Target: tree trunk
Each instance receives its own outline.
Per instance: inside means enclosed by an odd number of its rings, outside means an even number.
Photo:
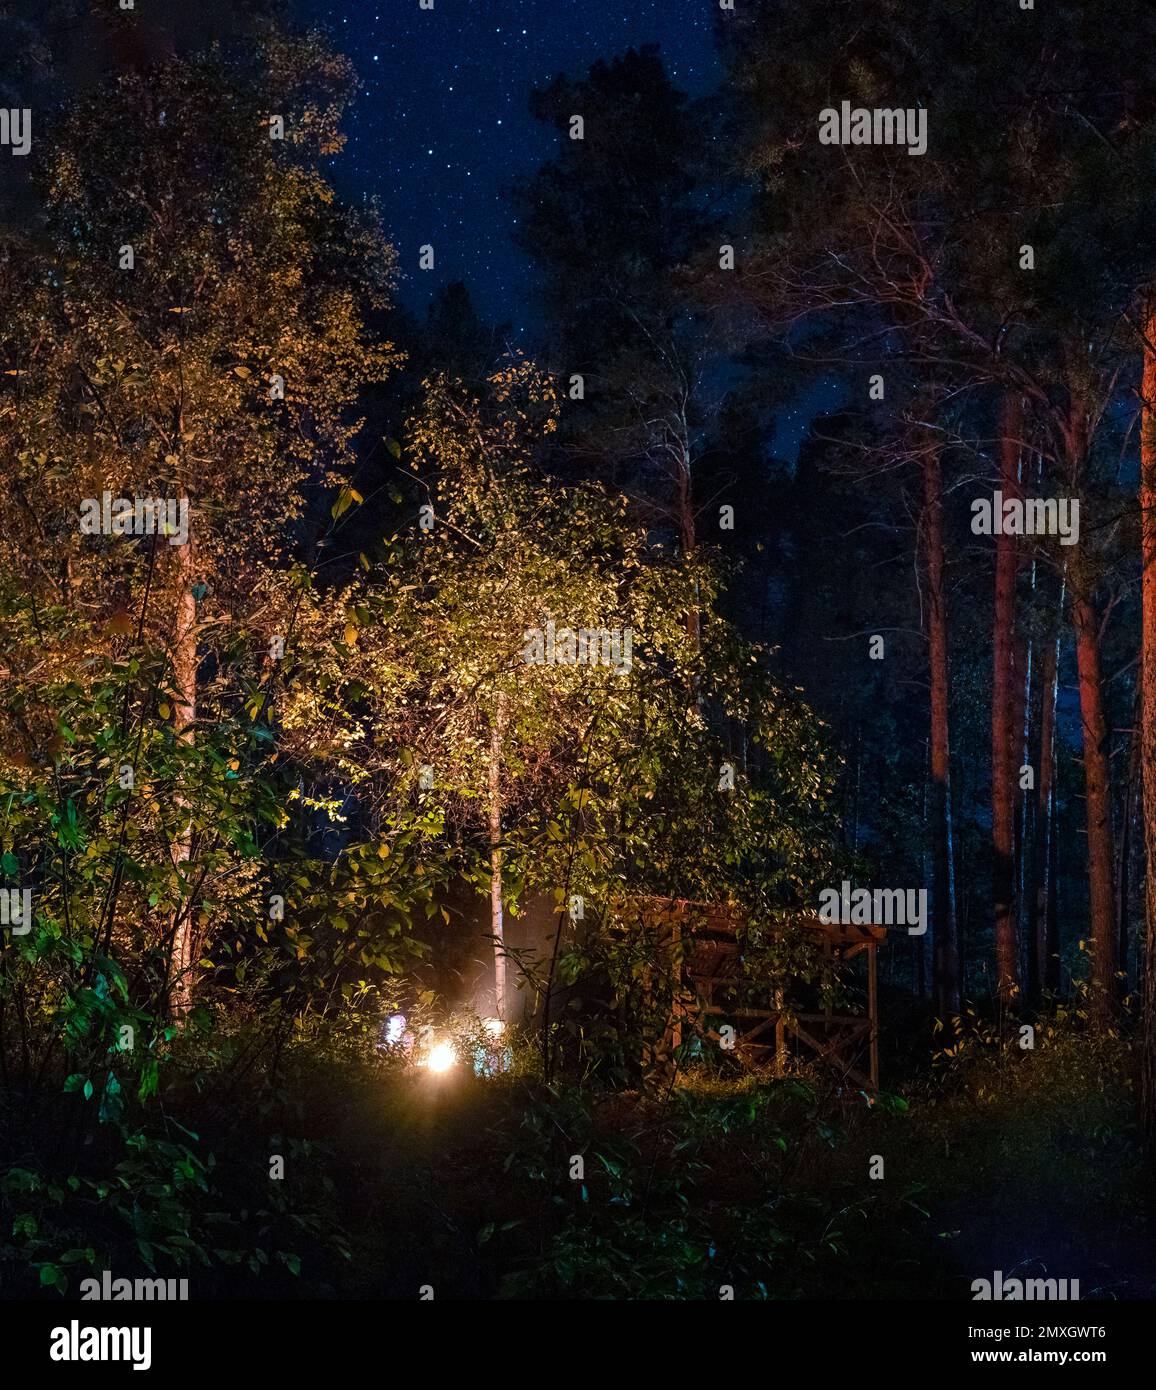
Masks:
[[[1017,636],[1015,645],[1013,714],[1012,718],[1015,747],[1011,766],[1016,795],[1013,843],[1013,886],[1016,925],[1017,969],[1022,979],[1028,927],[1026,905],[1029,833],[1032,798],[1029,790],[1023,788],[1021,769],[1030,762],[1028,743],[1030,736],[1030,708],[1032,669],[1032,644]]]
[[[1059,635],[1053,640],[1049,640],[1044,651],[1044,665],[1041,683],[1041,710],[1033,880],[1035,889],[1032,952],[1033,1003],[1038,1004],[1044,991],[1055,989],[1055,967],[1052,962],[1055,946],[1051,906],[1054,900],[1052,876],[1055,804],[1054,785],[1055,763],[1055,728],[1058,687]]]
[[[930,696],[930,763],[932,842],[932,894],[931,929],[933,934],[935,1007],[943,1017],[958,1011],[960,1006],[951,796],[950,777],[948,632],[944,570],[944,539],[941,460],[937,446],[927,447],[923,457],[928,608]]]
[[[929,951],[934,949],[935,901],[931,905],[931,913],[922,935],[909,939],[913,953],[916,996],[921,1000],[928,998],[928,980],[934,980],[934,962],[929,963]],[[932,843],[931,814],[931,742],[929,738],[925,744],[925,751],[922,802],[923,882],[930,885],[934,898],[934,856]]]
[[[174,729],[178,738],[190,746],[194,743],[197,700],[197,602],[194,592],[195,583],[194,520],[190,503],[186,544],[176,547],[177,595],[172,640],[172,659],[175,694]],[[170,1008],[175,1017],[183,1017],[192,1007],[194,908],[187,885],[183,892],[178,887],[178,904],[170,921],[171,943],[169,987]],[[188,874],[192,850],[192,823],[188,819],[178,831],[171,849],[174,868],[178,876]],[[174,802],[179,810],[188,810],[188,802],[179,793]]]
[[[502,1021],[507,1021],[507,979],[504,934],[503,890],[501,841],[502,831],[501,775],[504,740],[508,713],[507,695],[499,691],[491,735],[491,746],[488,772],[490,861],[491,869],[491,934],[494,952],[495,1016]]]
[[[1018,990],[1018,958],[1014,904],[1014,850],[1015,804],[1014,756],[1018,741],[1015,728],[1015,601],[1017,558],[1016,538],[1003,532],[996,537],[994,614],[993,623],[992,744],[992,858],[994,925],[998,996],[1002,1004],[1012,1001]],[[1022,433],[1022,407],[1019,398],[1010,392],[1004,398],[1000,426],[1000,488],[1005,500],[1019,495],[1018,464]]]
[[[679,448],[675,466],[675,481],[676,503],[682,553],[688,559],[696,552],[697,534],[693,490],[693,473],[689,448],[684,438]],[[701,641],[701,615],[698,587],[696,580],[693,605],[687,615],[686,624],[687,635],[695,652],[699,652]],[[694,693],[697,702],[699,694],[696,686]]]
[[[1139,687],[1137,687],[1137,707],[1134,717],[1134,726],[1130,736],[1127,778],[1124,795],[1117,861],[1115,918],[1117,927],[1117,968],[1119,972],[1120,993],[1125,996],[1128,992],[1130,944],[1129,922],[1131,909],[1131,887],[1136,806],[1140,774],[1140,732],[1136,725],[1139,715]]]
[[[1150,1150],[1156,1158],[1156,312],[1146,318],[1142,394],[1141,461],[1140,503],[1142,523],[1142,590],[1141,711],[1142,814],[1146,860],[1144,998],[1144,1014],[1141,1059],[1141,1099],[1143,1123]]]
[[[1042,995],[1039,956],[1035,934],[1036,874],[1038,868],[1037,841],[1038,782],[1041,770],[1033,757],[1033,739],[1037,733],[1047,694],[1041,685],[1041,647],[1031,634],[1021,650],[1026,649],[1023,676],[1019,686],[1021,740],[1019,758],[1021,767],[1031,770],[1032,778],[1025,786],[1021,775],[1017,819],[1016,853],[1017,859],[1017,937],[1020,947],[1020,964],[1026,975],[1026,999],[1037,1005]],[[1040,571],[1038,558],[1033,555],[1030,567],[1030,601],[1034,612],[1038,608]],[[1036,453],[1033,479],[1035,491],[1042,490],[1043,458]]]
[[[1077,594],[1073,606],[1073,619],[1076,633],[1085,780],[1093,970],[1093,1014],[1100,1025],[1109,1022],[1116,1012],[1117,992],[1116,935],[1114,918],[1113,845],[1107,728],[1099,650],[1099,612],[1083,590]]]

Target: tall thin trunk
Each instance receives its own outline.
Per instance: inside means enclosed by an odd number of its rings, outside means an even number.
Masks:
[[[1117,946],[1114,915],[1113,854],[1107,720],[1105,711],[1099,647],[1099,612],[1082,587],[1073,604],[1073,619],[1076,633],[1084,764],[1093,969],[1093,1012],[1101,1024],[1110,1020],[1117,1009]]]
[[[689,447],[684,436],[678,447],[674,465],[675,481],[675,502],[679,528],[682,553],[686,557],[693,556],[697,545],[697,533],[693,491],[693,472]],[[698,600],[698,591],[696,583],[695,601],[687,615],[686,624],[688,636],[695,650],[699,649],[701,638],[701,616]]]
[[[1033,990],[1030,982],[1035,956],[1032,947],[1032,918],[1035,895],[1033,875],[1035,865],[1034,856],[1036,798],[1033,794],[1033,785],[1020,787],[1017,810],[1016,862],[1017,868],[1017,938],[1020,944],[1021,969],[1026,967],[1029,978],[1029,995]],[[1032,738],[1035,713],[1034,692],[1038,676],[1039,658],[1033,633],[1016,646],[1020,657],[1020,678],[1017,690],[1017,728],[1021,731],[1018,757],[1021,768],[1032,767]],[[1040,567],[1037,557],[1033,553],[1030,565],[1029,598],[1034,610]],[[1036,452],[1033,479],[1035,491],[1040,492],[1043,482],[1043,456]],[[1021,487],[1024,480],[1024,468],[1021,466]]]
[[[176,547],[177,595],[172,638],[172,657],[175,694],[174,727],[177,737],[190,746],[194,743],[197,706],[197,602],[195,594],[194,516],[189,504],[188,536],[185,545]],[[192,1001],[194,907],[187,890],[178,894],[178,904],[169,923],[172,935],[169,988],[170,1008],[175,1016],[181,1017],[190,1009]],[[171,850],[174,867],[178,874],[188,874],[192,851],[192,823],[187,819],[178,831]],[[176,804],[181,811],[189,809],[186,800],[178,794]]]
[[[1014,904],[1014,849],[1015,803],[1014,752],[1017,742],[1014,717],[1015,609],[1017,556],[1016,537],[1002,532],[996,538],[993,632],[992,733],[992,873],[997,989],[1002,1002],[1013,1000],[1018,988],[1018,958]],[[1000,486],[1004,499],[1018,496],[1018,467],[1023,425],[1021,401],[1011,391],[1004,396],[1000,425]]]
[[[1036,780],[1021,789],[1018,811],[1017,852],[1019,917],[1017,931],[1021,949],[1021,964],[1025,972],[1025,990],[1028,1001],[1038,1001],[1040,994],[1039,963],[1034,935],[1036,893],[1035,874],[1037,866],[1036,846],[1037,842],[1036,813],[1039,802],[1036,786],[1040,771],[1033,759],[1032,742],[1038,717],[1035,687],[1040,677],[1039,660],[1033,643],[1029,643],[1027,679],[1025,691],[1025,717],[1022,735],[1022,766],[1031,769]],[[1040,708],[1046,700],[1046,693],[1040,691]]]
[[[1030,736],[1030,711],[1032,652],[1031,643],[1017,636],[1015,647],[1013,717],[1014,754],[1012,760],[1012,773],[1016,796],[1013,844],[1014,903],[1016,916],[1017,970],[1022,980],[1024,970],[1027,923],[1025,900],[1030,820],[1030,793],[1021,787],[1021,768],[1030,761],[1026,746]]]
[[[1124,794],[1117,860],[1116,888],[1117,966],[1120,973],[1121,992],[1126,994],[1129,970],[1129,921],[1131,909],[1130,893],[1132,874],[1134,829],[1140,774],[1140,733],[1137,724],[1139,716],[1140,689],[1138,684],[1136,692],[1133,728],[1130,736],[1127,778]]]
[[[489,833],[491,877],[491,931],[494,953],[495,1016],[502,1021],[507,1020],[507,976],[504,940],[503,875],[501,842],[502,832],[501,774],[505,733],[508,715],[507,695],[499,691],[491,734],[491,745],[488,771]]]
[[[938,1012],[945,1015],[959,1011],[960,1001],[951,796],[950,779],[948,623],[944,572],[945,564],[941,458],[937,447],[927,447],[923,457],[927,579],[930,693],[930,772],[932,839],[932,899],[931,926],[933,934],[935,1004]]]
[[[1033,1003],[1038,1003],[1044,990],[1054,988],[1049,904],[1051,900],[1055,802],[1054,790],[1056,709],[1058,694],[1059,634],[1045,646],[1041,691],[1041,711],[1033,878],[1035,889],[1032,961]]]
[[[923,782],[922,803],[923,882],[932,884],[934,872],[934,857],[931,838],[931,746],[929,738],[925,744],[925,762]],[[924,934],[911,939],[915,969],[915,993],[920,1000],[928,998],[928,979],[934,980],[934,961],[929,974],[929,948],[934,949],[934,901],[931,915]]]
[[[1156,311],[1146,316],[1142,390],[1140,510],[1142,521],[1142,572],[1141,723],[1142,805],[1146,866],[1144,996],[1143,1040],[1141,1054],[1141,1098],[1143,1122],[1150,1149],[1156,1156]]]

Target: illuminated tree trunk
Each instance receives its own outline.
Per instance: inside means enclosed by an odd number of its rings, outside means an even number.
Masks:
[[[172,659],[175,694],[174,727],[178,738],[189,745],[194,744],[197,694],[197,603],[194,590],[196,584],[192,509],[189,505],[189,524],[186,544],[176,547],[177,595],[172,644]],[[170,922],[171,940],[169,993],[171,1010],[177,1017],[186,1014],[191,1006],[193,961],[193,905],[187,888],[182,891],[178,884],[178,905]],[[179,829],[172,846],[172,860],[178,876],[188,873],[192,850],[192,823],[187,819]],[[188,802],[178,794],[176,804],[179,810],[188,810]],[[181,502],[188,506],[188,498],[182,495]]]
[[[1107,721],[1105,712],[1099,648],[1099,613],[1092,601],[1081,591],[1073,603],[1073,618],[1076,634],[1083,749],[1093,965],[1093,1012],[1101,1025],[1111,1019],[1116,1009],[1117,948],[1114,915],[1113,852]]]
[[[1141,1098],[1144,1126],[1150,1149],[1156,1156],[1156,313],[1151,313],[1146,319],[1142,390],[1141,467],[1140,502],[1142,522],[1142,585],[1141,718],[1142,815],[1146,859],[1144,1005],[1141,1070]]]
[[[998,994],[1003,1003],[1013,999],[1018,989],[1018,959],[1014,905],[1014,838],[1015,804],[1014,753],[1017,743],[1014,716],[1015,644],[1014,637],[1016,572],[1017,564],[1016,537],[1001,532],[996,536],[992,703],[992,860],[994,927]],[[1018,463],[1022,430],[1022,410],[1019,398],[1010,392],[1004,398],[1000,427],[1000,489],[1005,499],[1018,496]]]
[[[676,502],[682,552],[688,558],[694,554],[697,545],[696,522],[693,495],[693,475],[689,447],[684,438],[679,447],[675,467],[675,480]],[[701,614],[697,600],[698,595],[696,582],[695,602],[687,616],[687,633],[695,652],[699,649],[701,637]]]
[[[491,735],[491,744],[488,773],[490,862],[491,868],[491,930],[494,952],[495,1016],[503,1021],[507,1020],[507,987],[504,933],[502,858],[501,842],[502,832],[501,773],[504,741],[508,712],[507,695],[499,691]]]
[[[958,1011],[960,1004],[950,778],[948,633],[944,573],[944,543],[941,460],[937,447],[926,448],[923,457],[927,566],[930,691],[930,751],[932,843],[932,902],[931,927],[933,934],[935,1007],[942,1016]]]

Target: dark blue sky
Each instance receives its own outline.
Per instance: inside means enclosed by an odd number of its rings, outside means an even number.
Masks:
[[[417,0],[294,0],[300,19],[330,29],[338,47],[352,58],[366,86],[346,123],[350,143],[334,167],[334,181],[347,197],[379,196],[403,272],[401,301],[423,312],[432,290],[451,279],[465,279],[482,314],[492,321],[510,320],[517,331],[532,324],[528,299],[531,282],[527,261],[510,241],[512,211],[501,195],[509,181],[531,172],[549,153],[552,136],[528,115],[528,93],[562,71],[579,76],[596,60],[647,43],[659,43],[675,84],[696,96],[711,88],[717,76],[712,33],[717,0],[437,0],[432,11],[421,10]],[[425,273],[418,268],[418,249],[428,242],[436,248],[436,270]]]

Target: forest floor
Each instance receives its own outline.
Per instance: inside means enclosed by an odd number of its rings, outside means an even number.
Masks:
[[[910,1109],[889,1121],[891,1136],[874,1150],[886,1154],[887,1180],[901,1183],[927,1211],[929,1233],[943,1244],[953,1272],[941,1290],[919,1280],[906,1296],[971,1297],[971,1281],[1005,1277],[1079,1280],[1080,1299],[1147,1299],[1156,1295],[1156,1196],[1138,1133],[1132,1089],[1118,1051],[1087,1046],[1079,1035],[1068,1035],[1039,1054],[1016,1049],[972,1060],[947,1083],[920,1084],[909,1089]],[[867,1161],[861,1137],[852,1144],[853,1164]]]
[[[1152,1194],[1135,1125],[1132,1097],[1122,1088],[1048,1091],[1045,1085],[1030,1085],[992,1095],[979,1113],[957,1102],[919,1116],[916,1127],[923,1130],[925,1143],[905,1156],[905,1163],[935,1172],[928,1185],[929,1205],[936,1224],[951,1232],[952,1257],[968,1278],[992,1278],[998,1268],[1005,1277],[1078,1279],[1081,1298],[1147,1299],[1156,1295],[1156,1244],[1153,1240]]]
[[[310,1126],[330,1160],[350,1255],[302,1269],[302,1295],[412,1299],[427,1284],[441,1297],[710,1297],[732,1282],[736,1297],[969,1299],[974,1278],[1078,1278],[1081,1299],[1139,1299],[1156,1294],[1156,1247],[1151,1186],[1141,1157],[1128,1082],[1121,1068],[1074,1039],[1037,1054],[982,1056],[949,1075],[908,1085],[906,1099],[807,1096],[766,1080],[695,1083],[669,1104],[628,1091],[597,1103],[588,1123],[526,1099],[541,1088],[463,1075],[444,1085],[427,1075],[367,1073],[303,1097]],[[585,1182],[571,1181],[564,1168],[572,1151],[586,1153]]]

